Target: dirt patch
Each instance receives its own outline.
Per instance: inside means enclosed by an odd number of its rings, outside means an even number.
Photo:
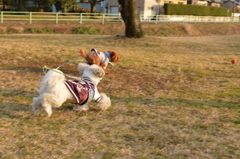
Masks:
[[[125,25],[122,23],[110,23],[106,24],[92,23],[81,24],[71,23],[63,23],[59,24],[45,23],[36,23],[32,24],[24,23],[5,23],[0,25],[0,33],[4,34],[5,33],[47,33],[70,34],[76,34],[78,28],[89,28],[94,29],[99,31],[91,33],[93,34],[110,35],[124,35],[125,29]],[[240,24],[232,23],[210,24],[200,24],[178,23],[174,23],[150,24],[142,23],[142,28],[146,35],[155,36],[200,36],[223,35],[229,35],[240,34]],[[85,32],[81,32],[82,35]],[[86,34],[90,34],[87,31]]]
[[[188,35],[192,35],[196,36],[201,35],[200,31],[196,29],[193,29],[194,26],[190,24],[186,24],[185,23],[184,28],[188,34]]]

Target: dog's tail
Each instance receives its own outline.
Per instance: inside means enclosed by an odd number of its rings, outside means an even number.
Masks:
[[[54,69],[55,70],[49,70],[46,75],[45,75],[41,81],[41,87],[39,91],[40,95],[41,94],[43,90],[45,92],[46,87],[49,88],[58,88],[55,86],[62,84],[66,78],[65,77],[62,73],[61,75],[62,71]]]

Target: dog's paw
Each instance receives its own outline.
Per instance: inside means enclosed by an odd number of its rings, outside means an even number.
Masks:
[[[35,97],[33,98],[32,109],[34,113],[34,115],[36,115],[41,112],[42,109],[41,104],[39,97]]]
[[[111,102],[110,97],[109,98],[106,94],[102,93],[100,94],[102,99],[101,100],[97,105],[101,110],[105,110],[109,108],[111,106]]]
[[[41,112],[41,108],[37,109],[32,110],[34,111],[34,115],[36,115],[40,113]]]
[[[80,49],[80,56],[85,57],[87,57],[87,55],[83,49]]]
[[[74,111],[82,112],[83,111],[88,111],[89,109],[90,108],[86,105],[77,105],[75,104],[73,108]]]

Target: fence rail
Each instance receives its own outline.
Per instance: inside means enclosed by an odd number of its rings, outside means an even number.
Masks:
[[[147,22],[147,21],[151,22],[155,21],[156,24],[160,22],[167,22],[171,23],[174,22],[191,23],[239,23],[240,21],[240,17],[229,17],[211,16],[198,16],[180,15],[157,15],[155,16],[150,16],[145,19],[144,19],[142,15],[141,18],[143,22]]]
[[[118,22],[123,23],[123,21],[120,15],[120,14],[95,13],[63,13],[41,12],[17,12],[5,11],[1,11],[0,14],[0,23],[11,22],[20,22],[18,21],[29,23],[56,23],[56,24],[61,23],[67,22],[76,23],[81,23],[79,24],[93,22],[105,24],[104,23]],[[198,16],[176,15],[162,15],[148,16],[146,17],[140,14],[140,18],[141,22],[150,23],[171,23],[175,22],[188,23],[235,23],[240,22],[240,18],[238,17],[229,17],[207,16]]]

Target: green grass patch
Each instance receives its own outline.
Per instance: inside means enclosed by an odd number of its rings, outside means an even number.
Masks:
[[[34,27],[29,27],[31,28],[27,28],[25,31],[25,33],[41,33],[39,34],[44,33],[52,33],[53,32],[51,28],[47,27],[41,29]]]
[[[101,31],[101,29],[100,28],[96,29],[91,27],[92,26],[88,26],[84,27],[77,27],[76,30],[72,31],[75,32],[77,34],[83,34],[98,35]]]

